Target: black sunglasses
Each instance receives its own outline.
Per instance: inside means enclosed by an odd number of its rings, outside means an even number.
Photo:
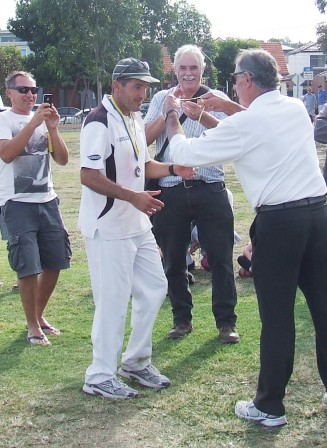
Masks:
[[[237,76],[242,74],[247,73],[252,77],[253,75],[252,73],[246,70],[242,71],[236,72],[230,74],[231,78],[231,80],[234,86],[236,84]]]
[[[38,93],[38,87],[34,87],[20,86],[17,86],[9,88],[15,90],[22,94],[27,94],[30,90],[33,95],[34,95]]]
[[[122,71],[116,76],[114,74],[114,79],[117,80],[123,77],[124,73],[129,76],[135,74],[139,75],[140,74],[139,70],[145,70],[149,71],[149,64],[146,62],[141,61],[134,59],[131,65],[126,65]],[[131,70],[127,73],[125,73],[127,69]],[[136,70],[136,72],[133,72],[133,70]]]

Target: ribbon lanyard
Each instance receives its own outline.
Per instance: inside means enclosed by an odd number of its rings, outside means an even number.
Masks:
[[[138,160],[139,153],[139,149],[137,143],[136,134],[136,130],[135,126],[134,117],[130,116],[130,117],[132,121],[133,130],[130,125],[126,120],[125,116],[124,115],[115,101],[113,97],[110,97],[110,101],[112,104],[114,108],[121,117],[123,121],[124,125],[129,137],[132,144],[134,153],[136,160]]]

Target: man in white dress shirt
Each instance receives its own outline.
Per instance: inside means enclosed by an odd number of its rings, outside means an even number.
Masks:
[[[238,401],[234,410],[238,417],[270,427],[280,426],[287,423],[283,401],[287,385],[293,370],[295,343],[294,303],[298,286],[303,292],[313,319],[316,335],[316,347],[318,370],[324,385],[327,390],[327,250],[327,222],[326,185],[319,167],[312,125],[302,101],[280,95],[278,69],[275,59],[265,50],[242,50],[236,58],[236,67],[233,77],[240,104],[219,98],[210,93],[203,96],[202,105],[208,110],[224,111],[229,117],[219,123],[216,128],[205,131],[199,138],[186,139],[178,121],[178,99],[171,96],[168,106],[177,110],[168,116],[167,125],[172,158],[175,162],[192,166],[207,165],[218,162],[233,162],[236,174],[252,207],[257,213],[250,230],[250,235],[253,248],[252,261],[252,270],[262,324],[260,354],[260,370],[256,396],[253,401]],[[327,393],[323,399],[323,405],[327,409]]]

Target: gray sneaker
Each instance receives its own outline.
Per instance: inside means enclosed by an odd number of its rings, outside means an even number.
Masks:
[[[268,427],[276,427],[284,425],[288,423],[285,415],[281,416],[277,416],[264,413],[257,409],[252,401],[238,401],[235,406],[235,412],[236,416],[242,419],[262,425]]]
[[[85,383],[83,387],[83,391],[88,394],[96,396],[100,396],[104,398],[115,399],[124,399],[135,398],[138,394],[137,390],[133,389],[117,378],[114,377],[108,380],[98,384],[93,384]]]
[[[156,388],[158,389],[168,387],[171,383],[169,379],[165,376],[160,373],[153,365],[150,364],[142,370],[136,371],[130,371],[126,370],[121,367],[118,371],[118,374],[124,377],[129,379],[138,381],[142,385],[146,387],[152,388]]]

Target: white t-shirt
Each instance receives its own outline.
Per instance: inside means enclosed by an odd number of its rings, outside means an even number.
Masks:
[[[80,151],[81,158],[80,166],[101,171],[105,175],[114,182],[134,191],[144,191],[144,175],[145,165],[150,159],[146,143],[143,121],[140,113],[132,113],[130,118],[126,117],[127,123],[126,127],[120,114],[114,109],[109,96],[104,96],[102,103],[87,116],[81,132]],[[94,237],[96,231],[98,230],[101,238],[109,240],[129,238],[143,234],[151,228],[151,223],[147,215],[137,209],[128,202],[99,194],[87,187],[82,185],[82,193],[79,217],[79,227],[83,235],[90,238]],[[130,135],[136,141],[139,152],[138,157],[136,157]]]
[[[35,203],[44,203],[52,200],[57,196],[53,188],[52,176],[50,166],[50,155],[48,149],[47,129],[45,123],[37,127],[21,155],[10,163],[5,163],[0,157],[0,206],[4,205],[8,200]],[[21,115],[8,110],[0,113],[0,140],[10,140],[16,136],[33,117],[33,111],[28,115]]]
[[[281,95],[278,89],[261,95],[254,100],[246,111],[236,113],[220,122],[216,128],[206,130],[200,137],[186,140],[183,135],[175,135],[170,142],[170,153],[175,163],[190,166],[209,165],[213,163],[223,163],[232,162],[237,176],[249,201],[253,208],[263,205],[272,205],[326,194],[326,185],[320,169],[313,134],[313,127],[302,101],[297,99]]]

